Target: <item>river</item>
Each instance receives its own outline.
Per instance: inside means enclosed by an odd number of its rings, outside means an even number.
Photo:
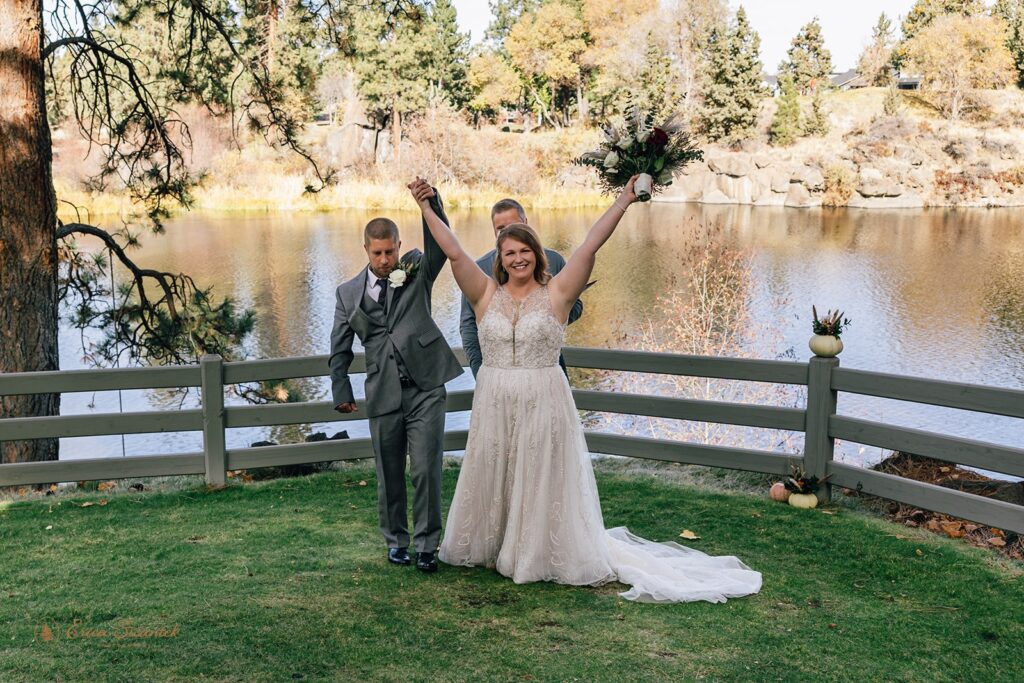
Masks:
[[[568,345],[618,347],[656,313],[656,300],[678,288],[692,266],[688,250],[710,227],[724,243],[749,255],[750,271],[744,297],[760,332],[746,354],[766,358],[807,359],[811,309],[842,308],[853,323],[843,335],[842,365],[846,367],[1014,388],[1024,388],[1024,210],[1000,209],[878,211],[653,204],[634,206],[599,256],[593,278],[599,282],[584,295],[585,316],[569,328]],[[356,210],[328,214],[188,215],[170,221],[165,237],[147,237],[135,257],[146,267],[189,272],[201,286],[213,285],[215,295],[230,296],[258,313],[258,324],[244,351],[251,358],[327,354],[336,285],[356,275],[365,264],[360,232],[372,213]],[[1024,421],[842,394],[839,413],[1009,445],[1024,446]],[[202,448],[198,432],[63,439],[61,449],[63,459],[195,451]],[[64,395],[63,414],[164,409],[195,404],[195,397],[129,391]],[[569,255],[600,211],[540,211],[530,217],[546,245]],[[458,290],[447,267],[434,288],[434,316],[450,344],[458,346]],[[482,254],[494,244],[486,210],[455,210],[450,218],[470,253]],[[61,331],[61,368],[82,368],[81,336],[70,327]],[[404,231],[403,249],[423,245],[417,213],[388,211]],[[840,459],[869,465],[884,456],[878,449],[840,444]],[[230,430],[229,448],[280,435],[265,429]],[[327,399],[327,380],[302,385],[309,398]],[[469,372],[449,384],[450,390],[473,386]],[[465,428],[466,414],[449,415],[449,428]],[[365,422],[344,425],[353,436],[366,435]],[[337,431],[336,425],[314,425],[312,430]]]

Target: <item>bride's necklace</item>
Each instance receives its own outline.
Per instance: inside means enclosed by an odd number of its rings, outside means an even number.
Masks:
[[[506,290],[505,292],[512,300],[515,306],[512,322],[512,362],[513,366],[517,365],[516,360],[517,356],[516,347],[516,332],[521,313],[523,303],[540,288],[536,288],[521,299],[518,299]]]

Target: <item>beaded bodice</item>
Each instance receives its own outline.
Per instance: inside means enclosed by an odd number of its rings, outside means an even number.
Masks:
[[[503,368],[521,367],[528,368],[538,368],[558,365],[558,360],[564,341],[565,325],[557,320],[552,309],[548,288],[545,284],[518,301],[501,287],[496,290],[478,326],[480,344],[484,365]]]

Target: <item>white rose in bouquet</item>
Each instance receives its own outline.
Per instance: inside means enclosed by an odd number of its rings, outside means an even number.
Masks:
[[[609,169],[616,167],[619,161],[619,156],[614,150],[609,152],[605,158],[603,163],[604,167]]]

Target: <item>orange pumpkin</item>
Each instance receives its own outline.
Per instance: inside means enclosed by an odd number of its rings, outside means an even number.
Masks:
[[[782,482],[776,482],[771,487],[769,493],[771,499],[778,502],[787,502],[790,496],[790,492],[787,490]]]

